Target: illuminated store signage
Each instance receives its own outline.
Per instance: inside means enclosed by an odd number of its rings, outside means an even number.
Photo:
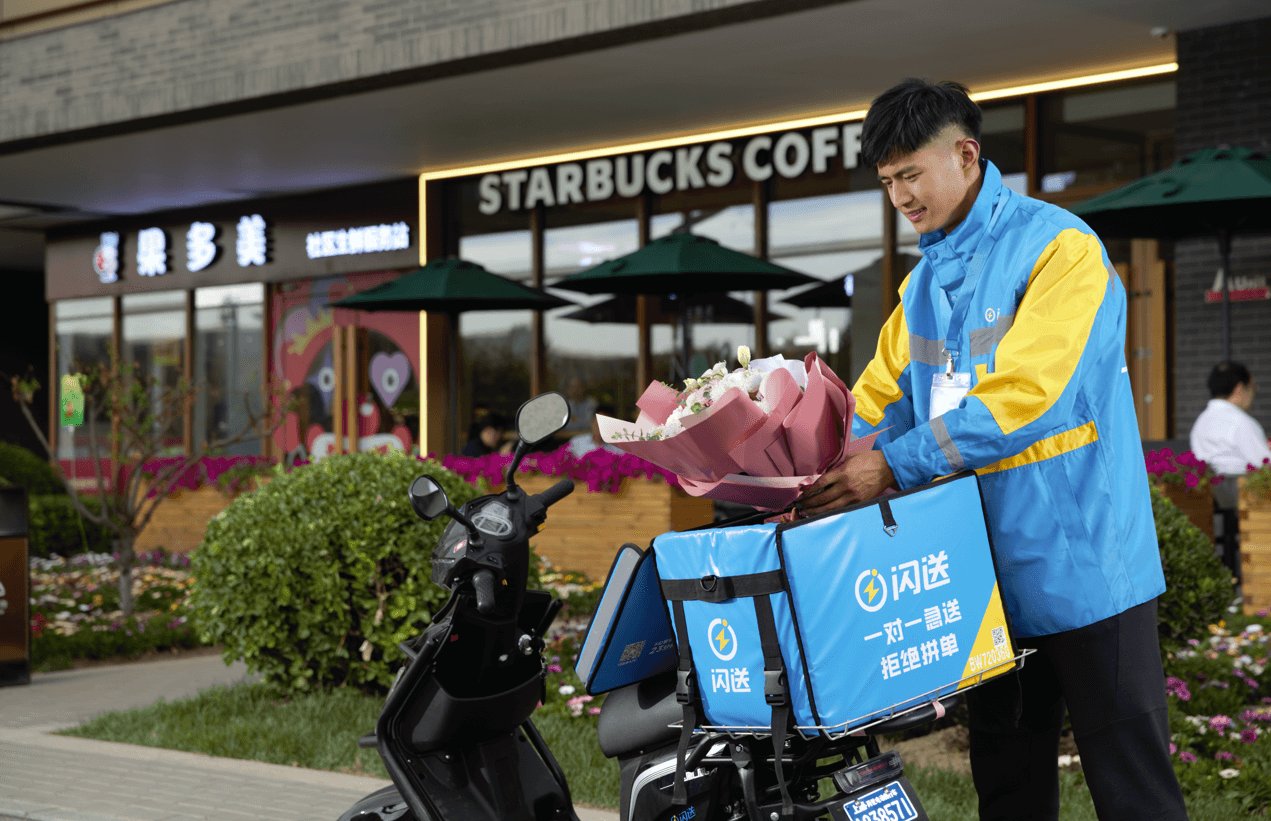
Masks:
[[[747,180],[759,182],[775,177],[794,178],[808,173],[821,174],[836,166],[849,170],[858,167],[862,123],[857,122],[802,131],[756,135],[743,142],[716,142],[532,168],[513,169],[480,177],[478,210],[484,214],[602,201],[616,196],[630,198],[649,192],[659,194],[705,188],[719,188],[731,185],[740,173]]]
[[[167,273],[167,238],[163,230],[159,228],[147,228],[138,232],[136,260],[138,276],[147,277],[159,276]]]
[[[263,217],[258,214],[241,217],[237,225],[237,238],[236,242],[237,260],[240,267],[259,266],[265,265],[267,261],[267,225]]]
[[[406,222],[399,221],[395,223],[355,227],[311,232],[307,234],[305,244],[308,258],[313,259],[403,250],[410,248],[410,228]]]
[[[241,216],[235,227],[235,247],[237,264],[243,268],[266,265],[269,261],[269,223],[259,214]],[[147,227],[136,232],[135,273],[142,277],[158,277],[170,273],[168,233],[161,227]],[[216,261],[221,250],[217,241],[220,229],[212,222],[194,221],[185,232],[185,269],[192,273],[204,271]],[[92,269],[102,284],[110,284],[118,281],[123,269],[120,252],[121,236],[120,232],[102,232],[92,257]]]
[[[191,272],[198,272],[204,270],[215,260],[219,250],[215,242],[217,229],[214,224],[206,222],[193,222],[187,232],[186,239],[187,258],[186,267]]]
[[[120,236],[118,232],[103,232],[100,236],[98,245],[94,251],[92,263],[93,269],[103,284],[109,284],[118,281],[119,267],[119,250]]]

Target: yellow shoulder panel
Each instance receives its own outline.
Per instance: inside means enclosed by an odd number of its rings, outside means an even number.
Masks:
[[[982,401],[1004,433],[1009,434],[1041,418],[1061,396],[1075,372],[1108,287],[1109,277],[1097,238],[1076,229],[1065,229],[1048,245],[1036,261],[1013,325],[996,349],[994,372],[986,375],[969,393]]]

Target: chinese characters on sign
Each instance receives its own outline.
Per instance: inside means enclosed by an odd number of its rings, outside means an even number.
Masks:
[[[267,260],[267,246],[266,223],[262,216],[258,214],[243,216],[237,224],[237,237],[236,248],[239,267],[260,266],[265,265]]]
[[[744,693],[751,692],[749,669],[744,667],[734,667],[730,668],[714,668],[710,669],[711,679],[711,684],[713,692]]]
[[[239,267],[263,266],[269,263],[269,223],[259,214],[241,216],[235,227],[235,256]],[[143,277],[158,277],[170,273],[168,238],[167,231],[158,227],[150,227],[137,231],[135,261],[137,275]],[[185,233],[185,269],[193,274],[206,270],[218,259],[221,249],[218,243],[219,228],[212,222],[196,221],[191,223]],[[92,258],[92,269],[102,284],[110,284],[119,281],[121,270],[121,236],[119,232],[102,232]]]
[[[216,226],[207,222],[193,222],[188,230],[186,243],[187,251],[187,269],[191,272],[198,272],[207,268],[216,258],[218,249],[215,243]]]
[[[144,277],[152,277],[167,274],[167,238],[163,230],[159,228],[148,228],[142,230],[138,233],[136,258],[137,274]]]
[[[410,228],[404,221],[391,224],[385,224],[311,232],[306,237],[306,252],[309,259],[382,252],[408,249],[410,245]]]
[[[884,681],[958,654],[959,648],[956,633],[948,632],[930,638],[928,634],[960,621],[962,617],[959,599],[955,597],[923,608],[920,616],[910,619],[896,618],[883,622],[882,629],[864,636],[866,642],[882,638],[885,646],[902,645],[881,657],[880,668]],[[873,569],[861,573],[857,581],[857,601],[866,612],[876,612],[889,602],[896,602],[949,585],[949,557],[944,549],[918,559],[899,563],[891,567],[887,577]],[[906,631],[919,628],[919,638],[906,646]]]

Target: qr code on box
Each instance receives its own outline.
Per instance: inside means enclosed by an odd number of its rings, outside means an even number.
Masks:
[[[619,659],[618,664],[622,664],[634,661],[640,657],[646,642],[642,640],[627,645],[623,650]]]
[[[1007,643],[1005,629],[1006,628],[1000,626],[992,628],[992,640],[994,648],[1003,646]]]

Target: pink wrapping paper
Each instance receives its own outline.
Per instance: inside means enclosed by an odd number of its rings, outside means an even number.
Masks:
[[[596,418],[603,440],[677,474],[684,489],[691,495],[744,504],[764,510],[780,510],[794,503],[802,489],[851,453],[871,448],[874,436],[856,440],[849,438],[855,402],[848,388],[814,352],[804,357],[808,385],[802,391],[788,369],[776,369],[765,375],[759,388],[773,409],[766,413],[740,389],[729,390],[708,408],[682,420],[682,431],[665,439],[644,439],[652,429],[664,423],[679,403],[680,394],[661,382],[651,383],[637,403],[641,414],[633,424],[601,415]]]

